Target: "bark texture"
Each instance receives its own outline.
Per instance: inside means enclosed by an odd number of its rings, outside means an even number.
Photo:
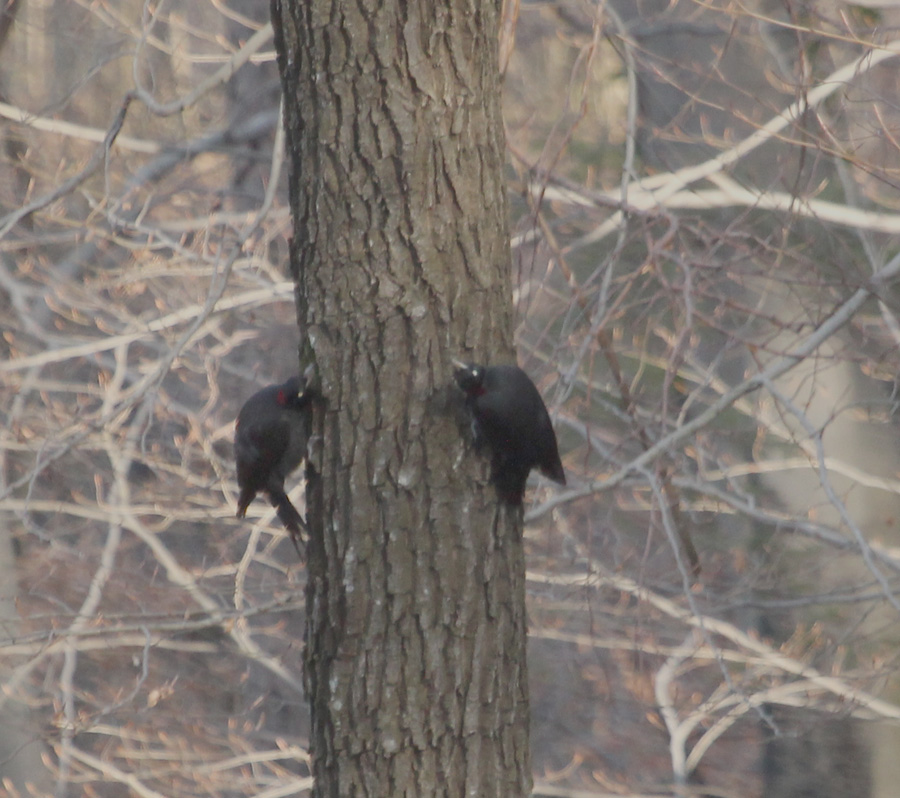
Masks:
[[[499,3],[456,0],[272,0],[273,18],[285,97],[285,120],[291,164],[290,192],[294,223],[292,266],[298,286],[298,312],[327,399],[317,415],[318,436],[307,498],[310,530],[305,669],[311,709],[316,796],[517,796],[529,793],[527,681],[525,663],[524,565],[520,513],[500,507],[487,480],[487,463],[472,452],[456,412],[462,401],[451,386],[451,356],[483,361],[511,361],[511,295],[496,36]]]

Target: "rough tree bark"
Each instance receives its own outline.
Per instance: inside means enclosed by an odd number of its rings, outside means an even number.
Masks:
[[[525,653],[524,567],[520,513],[498,507],[483,460],[473,455],[454,407],[450,358],[461,353],[475,360],[511,360],[511,296],[497,53],[498,2],[464,0],[272,0],[272,11],[284,94],[294,232],[291,263],[298,288],[298,314],[326,399],[316,421],[320,438],[308,487],[309,544],[308,627],[305,670],[312,715],[315,796],[520,796],[530,791]]]

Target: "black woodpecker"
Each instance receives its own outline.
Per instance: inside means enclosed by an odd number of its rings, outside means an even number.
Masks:
[[[559,454],[557,440],[545,405],[535,385],[523,370],[514,365],[481,366],[454,360],[456,382],[465,395],[466,405],[472,417],[476,446],[487,444],[492,454],[492,480],[502,501],[511,504],[521,504],[527,478],[531,469],[536,467],[548,478],[565,486],[566,480]]]
[[[307,454],[307,443],[311,430],[311,404],[313,396],[304,377],[292,377],[283,384],[267,386],[250,397],[242,407],[235,422],[234,450],[239,491],[236,517],[244,517],[248,506],[259,492],[265,493],[301,556],[301,531],[304,525],[302,518],[284,491],[284,481],[299,465]]]

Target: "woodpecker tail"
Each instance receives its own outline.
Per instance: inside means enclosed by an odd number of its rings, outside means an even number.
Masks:
[[[304,521],[286,494],[282,491],[269,491],[269,497],[271,504],[275,507],[277,516],[289,533],[292,542],[300,557],[304,557],[302,545],[302,531],[305,527]]]
[[[561,461],[557,452],[553,452],[552,456],[548,456],[540,467],[541,473],[548,478],[562,485],[566,485],[566,479],[564,470]]]
[[[238,499],[236,517],[241,518],[246,517],[246,511],[256,495],[256,491],[245,487],[241,491]]]

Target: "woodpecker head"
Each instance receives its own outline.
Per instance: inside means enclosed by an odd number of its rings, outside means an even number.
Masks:
[[[301,376],[294,376],[278,387],[275,397],[276,403],[281,407],[292,409],[297,409],[305,406],[318,396],[315,379],[315,369],[314,365],[308,365]]]
[[[453,364],[455,368],[454,377],[460,389],[469,396],[476,396],[481,395],[484,391],[483,383],[485,374],[485,367],[478,365],[466,363],[457,359],[453,359]]]
[[[289,408],[302,406],[308,399],[306,392],[306,381],[300,377],[294,376],[289,379],[283,384],[279,386],[275,396],[276,401],[279,406]]]

